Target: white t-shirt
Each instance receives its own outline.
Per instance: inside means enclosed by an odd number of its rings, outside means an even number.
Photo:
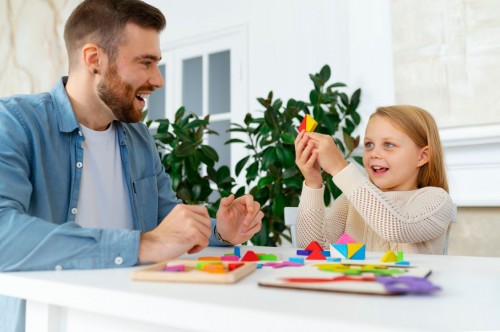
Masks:
[[[92,228],[133,229],[132,213],[126,183],[123,172],[118,137],[115,124],[113,121],[106,131],[94,131],[80,124],[85,140],[82,144],[83,152],[83,165],[80,190],[77,207],[76,222],[83,227]]]

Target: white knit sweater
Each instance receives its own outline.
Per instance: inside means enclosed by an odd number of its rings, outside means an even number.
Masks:
[[[297,226],[297,237],[299,247],[305,247],[313,240],[317,240],[326,250],[333,243],[345,232],[358,242],[366,244],[366,250],[384,252],[388,250],[410,253],[443,254],[446,239],[453,213],[454,206],[448,193],[441,188],[433,187],[427,187],[410,191],[401,191],[383,192],[370,182],[354,165],[350,164],[333,178],[336,185],[342,190],[343,194],[336,199],[330,207],[325,208],[323,197],[324,187],[320,189],[314,189],[307,187],[304,182],[298,213]]]

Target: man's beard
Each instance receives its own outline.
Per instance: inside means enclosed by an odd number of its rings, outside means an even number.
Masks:
[[[129,123],[134,123],[140,121],[142,118],[142,109],[136,109],[134,106],[137,91],[154,91],[154,87],[150,85],[142,86],[138,89],[134,91],[132,85],[122,80],[118,74],[115,65],[110,65],[108,70],[103,79],[97,86],[99,97],[111,110],[118,121]]]

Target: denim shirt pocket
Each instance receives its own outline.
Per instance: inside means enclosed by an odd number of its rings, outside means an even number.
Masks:
[[[133,181],[134,193],[138,208],[138,216],[141,226],[141,231],[149,231],[155,228],[158,224],[158,195],[157,180],[156,175]]]

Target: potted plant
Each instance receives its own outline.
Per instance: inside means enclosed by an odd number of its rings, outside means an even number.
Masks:
[[[310,114],[318,123],[316,132],[331,135],[346,159],[351,158],[362,164],[362,158],[353,154],[361,139],[353,134],[361,119],[357,111],[360,101],[361,90],[357,89],[350,97],[341,89],[347,86],[340,82],[328,84],[331,74],[330,66],[326,65],[318,73],[309,75],[315,87],[310,92],[308,101],[299,101],[291,98],[284,105],[281,99],[274,99],[271,91],[266,98],[257,98],[264,109],[260,118],[247,113],[243,125],[234,123],[229,131],[242,133],[248,136],[246,140],[235,138],[226,143],[243,144],[250,153],[237,163],[235,170],[237,176],[243,171],[250,192],[260,204],[264,215],[262,229],[250,241],[256,245],[275,246],[281,244],[283,238],[291,243],[291,235],[284,222],[284,206],[298,206],[304,178],[295,163],[294,141],[298,131],[298,126],[306,114]],[[342,192],[333,183],[331,175],[323,172],[323,180],[325,184],[324,200],[327,205]]]
[[[215,217],[221,198],[230,195],[235,184],[235,180],[230,175],[230,168],[225,164],[216,169],[215,164],[219,159],[218,153],[211,146],[204,144],[203,139],[205,135],[219,135],[214,131],[209,129],[209,115],[202,119],[192,113],[187,113],[185,108],[181,107],[176,111],[174,123],[166,119],[150,120],[145,123],[149,128],[154,121],[158,123],[157,132],[153,135],[159,152],[162,163],[166,171],[170,176],[173,189],[176,193],[177,197],[187,204],[195,205],[202,204],[206,206],[211,217]],[[241,188],[235,195],[242,196],[244,188]],[[217,191],[217,195],[212,194]]]
[[[354,132],[361,119],[357,111],[360,101],[361,90],[357,89],[350,97],[342,90],[347,85],[339,82],[327,85],[331,75],[330,67],[326,64],[318,73],[309,75],[314,86],[309,95],[309,101],[289,99],[285,106],[280,99],[274,99],[271,91],[266,98],[257,98],[264,109],[260,118],[247,113],[243,124],[232,123],[229,131],[243,133],[247,139],[233,138],[225,144],[243,144],[248,151],[248,155],[236,163],[235,172],[237,176],[243,172],[246,180],[246,186],[240,186],[235,193],[236,197],[242,196],[245,192],[250,192],[261,205],[264,216],[261,231],[252,237],[251,242],[257,245],[275,246],[281,244],[283,239],[291,242],[291,234],[284,222],[284,206],[298,206],[304,178],[295,164],[294,140],[298,132],[298,126],[306,114],[311,114],[318,123],[316,132],[332,135],[334,140],[346,158],[351,158],[362,164],[362,158],[353,154],[359,143],[359,136],[354,136]],[[203,144],[204,135],[219,134],[209,128],[209,115],[202,119],[181,107],[176,113],[174,122],[164,119],[145,122],[149,126],[154,122],[158,122],[158,128],[154,136],[162,163],[172,179],[172,186],[178,197],[186,204],[205,204],[211,216],[215,216],[221,198],[230,195],[235,185],[235,180],[231,177],[229,166],[223,165],[217,169],[214,165],[219,159],[217,152],[210,146]],[[323,173],[325,188],[324,200],[326,205],[341,194],[328,173]],[[218,193],[215,199],[211,199],[214,191]]]

